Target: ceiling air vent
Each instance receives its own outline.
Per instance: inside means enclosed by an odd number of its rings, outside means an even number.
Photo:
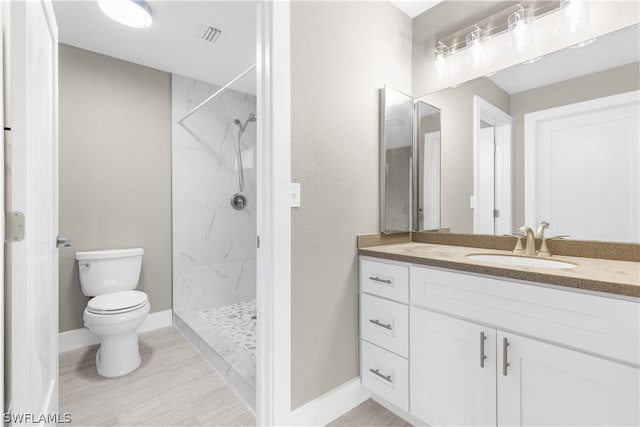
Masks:
[[[216,42],[222,33],[222,30],[211,25],[205,24],[202,28],[201,35],[201,39],[207,42],[212,43]]]

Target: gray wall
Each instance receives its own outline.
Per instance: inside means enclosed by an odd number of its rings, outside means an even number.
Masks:
[[[59,55],[60,73],[59,101],[60,213],[60,235],[73,239],[73,247],[60,250],[60,303],[59,328],[61,332],[83,327],[82,314],[88,300],[81,292],[75,255],[77,251],[139,247],[144,248],[143,268],[138,289],[148,293],[152,312],[165,310],[171,307],[171,190],[170,74],[65,45],[60,45]]]
[[[633,63],[611,69],[515,94],[511,96],[511,113],[513,118],[514,140],[514,227],[524,224],[524,114],[537,111],[631,91],[640,89],[640,63]]]
[[[410,93],[412,33],[410,18],[387,2],[292,2],[291,7],[292,148],[292,181],[302,183],[302,208],[292,210],[292,407],[297,407],[358,376],[358,274],[356,234],[379,230],[379,141],[378,137],[379,115],[378,90],[386,84],[405,93]]]
[[[446,89],[424,97],[420,99],[431,105],[441,109],[442,132],[441,137],[441,227],[448,227],[456,233],[473,233],[473,211],[470,207],[470,197],[474,192],[473,183],[473,95],[477,95],[508,114],[510,110],[510,95],[487,78],[483,77],[464,84],[455,88]]]

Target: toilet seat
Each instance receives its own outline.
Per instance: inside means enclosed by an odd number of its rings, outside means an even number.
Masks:
[[[149,303],[146,293],[129,289],[128,291],[124,291],[101,295],[93,298],[88,302],[87,309],[89,313],[106,315],[126,313],[137,309]]]

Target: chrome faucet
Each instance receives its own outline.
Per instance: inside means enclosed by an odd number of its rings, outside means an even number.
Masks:
[[[536,247],[535,236],[533,230],[529,227],[523,226],[519,228],[519,231],[526,234],[526,244],[525,251],[526,255],[536,255]]]

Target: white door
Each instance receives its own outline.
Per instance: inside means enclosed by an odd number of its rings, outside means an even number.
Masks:
[[[498,426],[635,426],[640,425],[640,370],[621,364],[534,340],[498,331]],[[504,372],[504,352],[508,365]],[[503,347],[505,338],[508,343],[505,353]]]
[[[475,199],[475,214],[477,221],[473,231],[477,234],[495,234],[495,221],[494,210],[496,209],[495,200],[495,130],[493,126],[489,126],[484,128],[479,129],[477,141],[477,165],[478,169]]]
[[[423,175],[422,184],[422,199],[421,203],[422,211],[422,223],[420,226],[420,230],[434,230],[441,227],[441,197],[440,193],[441,187],[440,181],[441,171],[441,131],[425,133],[424,140],[423,167],[421,171]]]
[[[45,424],[55,424],[55,414],[58,408],[57,363],[58,301],[58,262],[56,239],[58,230],[57,115],[57,28],[51,3],[47,1],[11,1],[10,66],[9,85],[11,89],[8,105],[10,116],[10,139],[7,158],[8,164],[6,175],[9,190],[6,199],[7,210],[25,214],[24,240],[8,244],[8,285],[11,291],[10,303],[11,323],[9,385],[10,410],[14,414],[33,414],[35,420],[23,419],[28,423],[45,419]]]
[[[537,224],[545,220],[550,223],[549,235],[565,234],[577,239],[601,240],[640,243],[640,165],[639,102],[640,92],[635,91],[537,112],[525,115],[525,224]]]
[[[495,330],[472,323],[420,309],[410,307],[410,410],[412,414],[431,425],[483,426],[496,424],[496,383]]]
[[[511,147],[512,143],[511,130],[512,116],[474,94],[473,100],[474,104],[474,168],[473,227],[474,233],[500,235],[512,233],[512,208]]]

